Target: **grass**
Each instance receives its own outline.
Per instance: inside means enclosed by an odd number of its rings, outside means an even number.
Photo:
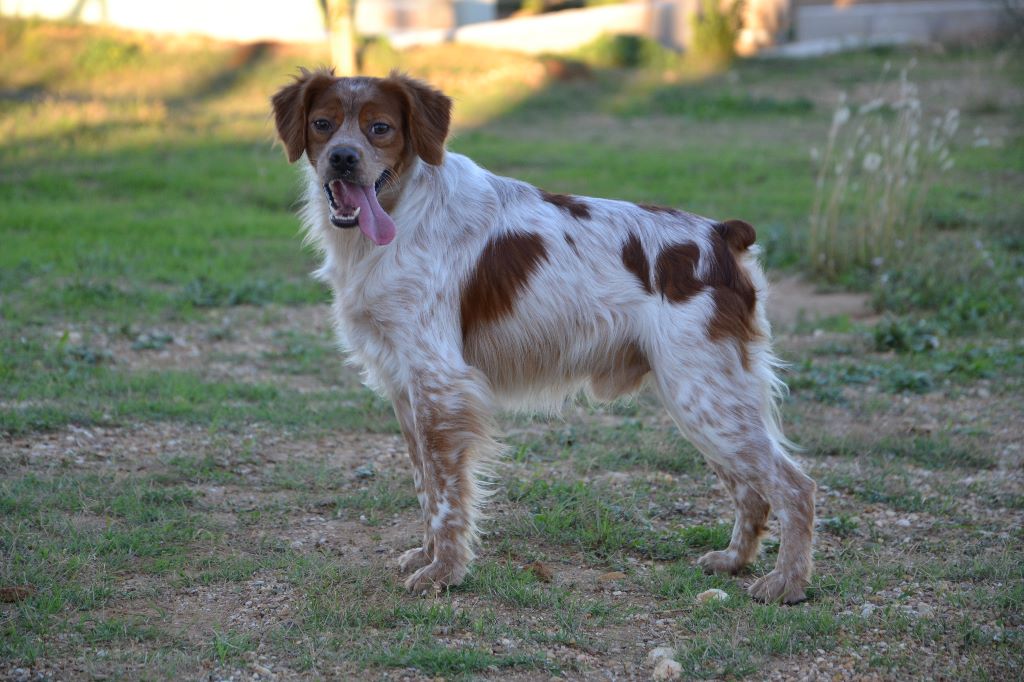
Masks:
[[[404,594],[393,559],[420,540],[420,524],[402,440],[389,405],[367,392],[337,354],[323,288],[308,278],[317,256],[301,248],[294,212],[298,181],[271,140],[266,98],[298,65],[322,62],[325,53],[310,47],[227,45],[199,40],[164,43],[112,30],[0,19],[0,203],[0,569],[0,626],[0,671],[20,667],[56,676],[184,678],[272,673],[282,679],[400,675],[529,679],[650,676],[645,654],[656,646],[672,646],[687,678],[825,675],[840,669],[854,677],[1007,679],[1020,673],[1022,638],[1020,422],[1021,370],[1021,205],[1020,64],[1000,49],[915,53],[924,107],[959,106],[963,118],[955,165],[927,200],[921,244],[840,284],[863,291],[879,318],[803,319],[778,334],[792,391],[783,416],[810,473],[819,481],[817,563],[808,604],[793,608],[753,604],[743,584],[769,570],[779,550],[775,526],[748,575],[707,577],[694,566],[699,555],[729,543],[732,507],[695,450],[680,439],[651,394],[626,403],[569,408],[559,419],[504,418],[512,455],[504,461],[478,561],[463,585],[428,600]],[[548,83],[542,60],[473,48],[442,46],[373,57],[431,80],[456,97],[457,127],[450,146],[490,168],[557,191],[609,196],[753,220],[770,267],[802,271],[814,178],[808,149],[827,132],[836,91],[870,87],[885,60],[909,60],[906,52],[869,51],[804,62],[740,61],[726,72],[595,70],[588,79]],[[695,596],[714,587],[729,598],[700,606]],[[976,127],[991,143],[972,147]],[[526,566],[546,565],[552,582]]]

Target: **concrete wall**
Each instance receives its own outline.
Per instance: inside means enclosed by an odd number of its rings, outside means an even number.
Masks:
[[[71,18],[76,11],[78,19],[91,23],[105,21],[119,27],[154,32],[182,34],[200,34],[228,40],[254,41],[267,40],[310,42],[325,40],[324,20],[317,0],[305,0],[289,2],[254,2],[250,0],[0,0],[0,13],[7,15],[61,19]]]
[[[1002,3],[998,0],[935,0],[918,2],[855,4],[844,6],[824,5],[794,7],[795,38],[798,42],[836,39],[861,41],[865,43],[902,42],[956,41],[989,36],[998,33],[1006,20]]]
[[[228,40],[251,41],[264,40],[314,42],[325,40],[324,22],[318,0],[263,2],[249,0],[0,0],[0,14],[51,19],[76,19],[91,23],[107,22],[118,27],[146,31],[181,34],[200,34]],[[361,33],[380,34],[396,30],[443,28],[493,20],[497,17],[496,0],[356,0],[356,26]]]
[[[450,40],[458,43],[478,45],[529,53],[560,52],[570,51],[591,41],[603,33],[646,33],[649,25],[649,5],[645,2],[631,2],[621,4],[573,10],[474,24],[447,31],[397,32],[388,34],[397,48],[434,43]]]
[[[641,1],[497,21],[487,21],[450,28],[456,21],[464,24],[493,16],[494,0],[371,0],[357,2],[357,29],[364,33],[389,35],[397,47],[451,41],[534,53],[571,51],[606,32],[652,34],[666,45],[685,47],[688,29],[685,11],[696,6],[696,0],[655,0],[651,4]],[[249,0],[0,0],[2,14],[66,19],[74,15],[85,21],[106,21],[120,27],[167,33],[196,33],[234,40],[324,41],[325,34],[318,0],[264,3]],[[854,44],[966,39],[998,31],[1004,19],[1001,0],[933,0],[863,4],[863,0],[844,5],[808,5],[803,3],[822,0],[796,0],[791,10],[794,37],[799,42],[832,41]],[[740,47],[752,52],[777,37],[781,27],[769,23],[743,34]],[[784,13],[789,0],[761,0],[757,5]],[[408,30],[431,25],[435,30]]]

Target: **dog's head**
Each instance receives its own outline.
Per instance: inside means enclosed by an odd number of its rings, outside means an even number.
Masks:
[[[378,245],[388,244],[395,236],[395,225],[380,204],[394,206],[402,176],[417,157],[432,165],[441,164],[450,122],[451,99],[425,84],[394,71],[388,78],[336,78],[333,72],[325,69],[311,72],[303,69],[295,81],[281,89],[272,99],[276,127],[291,163],[305,154],[328,198],[330,223],[339,228],[359,227],[363,233]]]

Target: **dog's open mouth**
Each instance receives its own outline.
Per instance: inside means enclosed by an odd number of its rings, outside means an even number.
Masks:
[[[389,172],[385,171],[373,186],[358,185],[341,180],[334,180],[324,185],[324,189],[330,208],[329,216],[331,224],[339,228],[359,227],[362,233],[378,245],[384,245],[393,240],[396,230],[394,223],[390,217],[379,204],[377,193],[387,178]]]

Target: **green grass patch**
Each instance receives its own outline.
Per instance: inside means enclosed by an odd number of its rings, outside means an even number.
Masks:
[[[233,630],[222,630],[214,629],[209,646],[207,657],[212,659],[221,665],[237,664],[243,661],[246,653],[255,649],[257,644],[251,633],[240,632]]]
[[[855,458],[879,467],[898,469],[907,464],[938,470],[956,468],[991,469],[997,464],[991,455],[942,436],[929,437],[916,435],[904,436],[882,436],[876,439],[848,436],[834,436],[827,433],[817,432],[813,434],[800,434],[799,441],[809,455],[814,456]]]
[[[337,497],[335,501],[336,514],[348,517],[365,517],[367,523],[375,525],[403,511],[419,508],[419,503],[414,491],[415,489],[411,478],[405,477],[382,476],[378,475],[374,480],[352,492],[348,492]]]
[[[535,654],[511,654],[504,656],[496,655],[486,649],[471,647],[450,648],[436,643],[420,642],[415,644],[395,647],[386,647],[369,655],[366,660],[373,665],[400,668],[413,668],[425,675],[458,676],[487,671],[493,668],[501,670],[518,668],[548,670],[555,672],[557,668],[549,664],[544,656]]]
[[[995,339],[980,339],[978,343],[967,343],[957,340],[943,341],[916,324],[900,320],[889,320],[871,332],[877,350],[896,350],[900,352],[889,356],[847,352],[848,347],[819,349],[789,366],[785,378],[794,397],[832,404],[844,404],[848,401],[843,389],[859,390],[864,386],[875,386],[887,393],[929,393],[950,383],[962,385],[997,377],[1016,379],[1024,376],[1024,346],[1017,343]]]
[[[958,517],[956,498],[944,490],[923,493],[910,477],[899,467],[889,467],[884,469],[875,469],[856,475],[844,473],[829,473],[819,477],[819,483],[853,496],[862,502],[885,505],[896,511],[911,512],[921,512],[941,516]]]
[[[549,425],[540,438],[519,443],[519,447],[514,457],[518,461],[548,461],[560,459],[570,459],[581,474],[593,471],[620,471],[645,470],[684,474],[703,473],[706,469],[702,456],[674,428],[652,427],[642,419],[627,419],[615,425],[599,424],[590,421],[579,421],[566,425],[555,423]],[[636,416],[649,414],[650,406],[631,403],[612,407],[615,412],[626,413]],[[662,409],[655,405],[653,409]]]
[[[77,475],[69,474],[45,478],[35,475],[0,480],[0,546],[7,555],[0,565],[0,585],[31,585],[34,594],[14,605],[2,627],[6,635],[0,638],[0,656],[31,662],[48,651],[45,636],[71,613],[103,606],[114,593],[115,576],[126,571],[143,574],[163,571],[163,559],[180,555],[199,537],[214,538],[220,531],[210,519],[195,509],[193,493],[180,485],[162,485],[153,480],[130,480],[92,474]],[[133,628],[125,637],[149,637],[146,633]],[[15,553],[5,548],[19,548]]]
[[[690,555],[694,549],[726,547],[731,530],[724,524],[712,528],[699,526],[688,527],[677,530],[656,530],[650,521],[637,510],[642,508],[635,498],[578,483],[543,480],[509,483],[508,499],[524,505],[531,514],[517,521],[508,533],[516,536],[532,537],[585,550],[600,558],[621,560],[625,553],[660,560],[671,560]]]
[[[263,354],[263,359],[277,371],[292,374],[319,376],[332,367],[340,369],[342,363],[341,356],[332,332],[326,334],[313,334],[292,330],[285,330],[276,333],[274,337],[274,350]]]
[[[212,382],[189,372],[175,371],[130,373],[104,364],[104,355],[87,348],[51,347],[40,341],[5,338],[4,350],[10,352],[2,370],[6,380],[1,396],[15,404],[0,409],[0,430],[13,434],[58,428],[67,424],[120,424],[138,420],[171,420],[214,425],[236,425],[255,422],[298,428],[356,429],[390,432],[398,430],[390,406],[363,389],[302,393],[266,383]]]

